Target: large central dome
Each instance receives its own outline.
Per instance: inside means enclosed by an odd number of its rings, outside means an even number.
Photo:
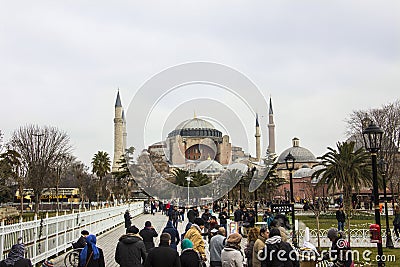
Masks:
[[[193,118],[182,122],[175,128],[176,130],[187,129],[215,129],[215,127],[209,122],[205,120],[197,118]]]
[[[168,137],[176,136],[179,135],[183,137],[222,137],[222,132],[221,132],[214,127],[211,123],[203,119],[197,118],[191,118],[193,119],[186,120],[180,123],[173,131],[168,134]]]

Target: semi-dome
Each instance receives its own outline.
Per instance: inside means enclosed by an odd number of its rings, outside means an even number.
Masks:
[[[311,175],[312,170],[306,165],[303,165],[303,167],[295,171],[293,175],[293,178],[301,178],[310,177]]]
[[[312,163],[317,162],[317,160],[313,153],[307,149],[299,146],[299,138],[295,138],[291,141],[293,141],[293,147],[291,147],[283,151],[280,155],[278,159],[278,163],[285,163],[285,157],[290,153],[294,156],[296,164],[297,163],[305,163],[303,162]]]
[[[168,134],[168,137],[172,137],[178,135],[188,137],[222,137],[222,132],[221,132],[214,127],[211,123],[203,119],[197,118],[191,118],[193,119],[186,120],[180,123],[173,131]]]

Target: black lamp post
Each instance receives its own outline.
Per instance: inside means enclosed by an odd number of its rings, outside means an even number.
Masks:
[[[369,126],[362,131],[362,132],[366,150],[370,152],[372,160],[373,187],[374,202],[375,210],[375,222],[381,227],[380,215],[379,200],[378,184],[377,173],[377,152],[380,151],[383,132],[383,130],[372,122],[371,122]],[[381,239],[377,244],[378,253],[379,257],[378,266],[380,267],[385,265],[384,261],[382,261],[383,252],[382,243]],[[381,235],[381,231],[379,234]]]
[[[385,206],[385,210],[386,230],[386,247],[389,248],[394,248],[393,242],[392,240],[390,227],[389,223],[388,212],[387,193],[386,188],[386,175],[388,166],[387,162],[383,159],[382,158],[379,162],[379,165],[383,181],[384,192],[384,196],[385,200],[384,199]]]
[[[292,212],[292,216],[293,238],[293,246],[296,247],[297,247],[297,237],[295,227],[295,214],[294,205],[295,201],[294,200],[293,183],[292,172],[294,169],[295,160],[296,160],[294,156],[289,152],[290,153],[286,156],[284,160],[285,160],[286,167],[289,172],[290,182],[290,197]]]

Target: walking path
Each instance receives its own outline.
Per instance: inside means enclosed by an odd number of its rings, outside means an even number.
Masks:
[[[124,223],[123,224],[99,236],[98,235],[97,244],[103,251],[105,259],[105,265],[108,267],[118,267],[119,265],[115,262],[114,258],[116,246],[118,241],[119,237],[125,233]],[[148,214],[140,215],[132,219],[132,224],[136,226],[140,229],[144,228],[145,221],[151,221],[155,229],[159,235],[155,240],[156,247],[159,243],[159,238],[160,234],[166,225],[168,218],[164,215],[158,212],[154,215]],[[54,259],[55,263],[55,266],[64,266],[64,258],[66,254],[63,254]],[[184,222],[178,224],[178,230],[179,234],[183,233],[186,225],[188,221],[186,217]],[[207,258],[209,259],[208,247],[208,243],[206,242],[206,246]],[[246,239],[243,238],[242,245],[244,245]],[[178,251],[180,254],[180,247],[178,244]],[[122,216],[121,218],[122,222],[123,220]],[[78,237],[75,238],[78,239]]]

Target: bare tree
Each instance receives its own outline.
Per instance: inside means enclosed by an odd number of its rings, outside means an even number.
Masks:
[[[363,146],[362,132],[364,128],[368,126],[368,124],[371,120],[385,131],[382,140],[382,147],[379,153],[379,157],[384,159],[388,164],[388,170],[386,177],[390,183],[387,184],[391,186],[391,192],[394,188],[393,185],[399,185],[399,175],[397,174],[399,167],[400,128],[400,101],[398,99],[392,103],[386,104],[380,108],[354,111],[350,115],[346,120],[347,124],[347,135],[352,138],[356,142],[358,146]]]
[[[44,188],[47,188],[52,177],[53,171],[62,157],[69,155],[71,148],[69,141],[69,136],[64,132],[54,127],[49,126],[27,125],[19,128],[13,132],[10,142],[12,148],[21,155],[21,167],[26,172],[27,184],[34,191],[35,205],[35,213],[37,214],[39,210],[39,202]]]

